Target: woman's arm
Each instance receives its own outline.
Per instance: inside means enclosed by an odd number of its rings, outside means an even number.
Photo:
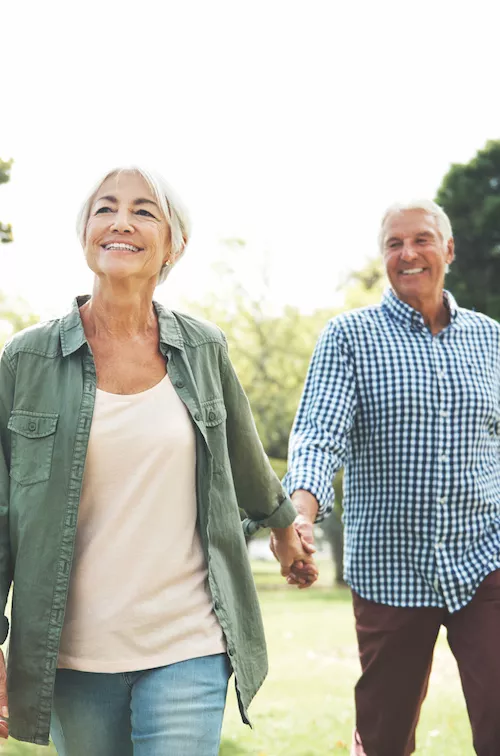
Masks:
[[[9,531],[9,508],[10,486],[9,468],[10,460],[10,444],[8,440],[7,426],[11,411],[13,400],[15,380],[14,370],[4,349],[0,359],[0,606],[4,612],[12,579],[12,572]],[[3,654],[0,650],[0,737],[5,739],[8,735],[8,710],[6,666]],[[0,643],[4,643],[8,635],[9,623],[4,614],[0,619]]]
[[[5,607],[12,579],[12,574],[9,533],[9,508],[10,486],[9,468],[10,462],[10,445],[7,427],[12,407],[15,381],[14,371],[6,351],[4,350],[0,358],[0,606],[3,611]],[[8,620],[4,615],[0,620],[0,643],[4,643],[8,633]]]
[[[297,514],[294,507],[273,470],[259,438],[248,400],[240,383],[228,355],[227,350],[223,350],[222,383],[224,399],[227,414],[226,427],[228,448],[232,474],[239,506],[249,516],[250,521],[246,523],[246,532],[251,536],[259,527],[286,528],[292,524]]]

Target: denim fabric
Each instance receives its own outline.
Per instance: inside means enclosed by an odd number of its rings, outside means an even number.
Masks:
[[[56,675],[51,734],[59,756],[171,756],[217,756],[218,752],[230,667],[227,656],[219,654],[194,659],[154,669],[130,673],[102,674],[60,669]]]

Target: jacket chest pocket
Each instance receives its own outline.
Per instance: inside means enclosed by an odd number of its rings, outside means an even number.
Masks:
[[[10,475],[16,482],[22,485],[30,485],[46,481],[50,478],[58,414],[48,413],[40,413],[18,410],[14,410],[11,415],[7,426],[11,432],[11,452]]]
[[[219,471],[225,468],[227,464],[227,447],[226,424],[227,413],[223,399],[203,403],[202,407],[203,411],[203,419],[206,429],[208,443],[213,457],[214,467],[214,471]]]

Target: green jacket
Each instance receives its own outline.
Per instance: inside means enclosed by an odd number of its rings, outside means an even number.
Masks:
[[[83,330],[78,308],[88,297],[75,301],[72,311],[64,317],[31,328],[13,337],[5,347],[0,362],[0,597],[5,606],[12,580],[13,596],[8,669],[10,732],[15,738],[45,745],[48,741],[54,683],[72,561],[81,488],[96,391],[96,375],[94,361]],[[171,381],[189,412],[196,430],[198,523],[205,554],[214,609],[225,634],[243,720],[248,723],[246,709],[267,674],[267,659],[262,622],[242,529],[239,508],[261,526],[284,527],[292,523],[296,513],[272,469],[259,440],[247,400],[229,359],[225,337],[216,326],[167,310],[155,303],[160,329],[160,346]],[[0,628],[0,643],[6,640],[9,621],[3,616]]]

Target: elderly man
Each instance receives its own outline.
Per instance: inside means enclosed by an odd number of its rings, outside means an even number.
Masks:
[[[332,480],[336,471],[344,465],[345,578],[352,590],[362,674],[356,686],[356,732],[352,753],[370,756],[407,756],[415,751],[415,731],[427,687],[435,644],[441,625],[447,628],[448,643],[457,661],[472,728],[475,751],[481,756],[500,756],[500,325],[486,316],[460,308],[444,286],[445,273],[455,254],[450,222],[440,207],[428,201],[390,207],[382,219],[380,244],[390,285],[381,304],[343,314],[330,321],[317,342],[291,438],[289,468],[285,482],[299,513],[297,524],[304,540],[312,541],[312,523],[322,518],[332,507]],[[297,564],[289,583],[305,578]]]

